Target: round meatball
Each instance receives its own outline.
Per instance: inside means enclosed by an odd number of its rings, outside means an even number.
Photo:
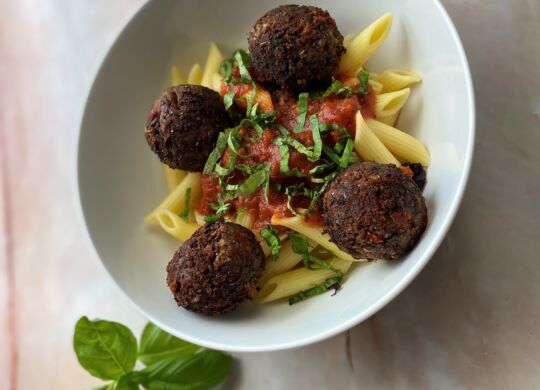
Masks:
[[[360,162],[350,166],[331,182],[321,199],[320,205],[326,231],[339,248],[357,258],[393,260],[400,258],[416,244],[427,226],[427,210],[421,191],[414,181],[393,164],[384,165],[371,162]]]
[[[325,11],[319,8],[311,6],[285,5],[271,10],[259,19],[252,28],[248,39],[251,62],[257,81],[261,83],[273,85],[294,90],[299,90],[312,85],[328,83],[339,62],[341,55],[346,51],[342,44],[344,38],[339,31],[333,18]]]
[[[219,133],[228,126],[229,120],[220,95],[216,92],[203,86],[189,85],[178,85],[165,90],[155,102],[149,115],[145,132],[145,137],[153,152],[157,154],[161,161],[172,168],[199,172],[203,170],[206,161],[216,143]]]
[[[244,302],[252,298],[252,291],[255,287],[264,269],[265,258],[261,247],[252,231],[238,224],[221,221],[200,227],[187,241],[180,246],[167,267],[167,282],[179,306],[191,311],[212,316],[219,316],[235,309]]]

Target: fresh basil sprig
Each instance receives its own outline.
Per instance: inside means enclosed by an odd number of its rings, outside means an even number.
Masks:
[[[278,233],[277,229],[273,225],[269,225],[260,230],[260,235],[264,238],[266,242],[271,248],[271,255],[270,259],[275,262],[278,258],[281,250],[281,240]]]
[[[92,376],[105,380],[113,381],[97,389],[104,390],[136,390],[142,388],[149,390],[169,389],[174,390],[203,390],[210,389],[223,381],[230,371],[232,360],[230,356],[222,352],[205,349],[170,335],[152,324],[148,324],[142,332],[139,348],[134,334],[122,324],[104,320],[90,320],[85,315],[76,323],[73,343],[75,352],[80,363]],[[134,370],[137,358],[146,366],[141,370]]]

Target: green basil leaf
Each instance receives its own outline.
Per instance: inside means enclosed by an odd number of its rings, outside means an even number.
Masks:
[[[271,255],[270,259],[275,262],[278,258],[281,250],[281,241],[278,233],[276,229],[273,225],[269,225],[261,230],[260,234],[265,240],[267,244],[271,247]]]
[[[336,277],[328,279],[322,283],[311,288],[300,292],[294,295],[289,298],[289,305],[292,305],[314,296],[319,295],[329,290],[331,287],[340,285],[342,278],[341,276],[336,276]]]
[[[319,124],[317,116],[315,114],[310,117],[310,119],[312,126],[312,134],[314,142],[313,153],[312,151],[312,156],[308,156],[308,160],[313,162],[318,160],[320,158],[322,150],[322,142],[320,133],[319,128]]]
[[[113,382],[107,386],[107,390],[139,390],[139,385],[138,383],[135,379],[134,381],[135,373],[132,372],[119,378],[117,381]]]
[[[232,59],[225,59],[220,65],[219,73],[223,78],[226,83],[230,83],[232,77],[233,61]]]
[[[188,222],[188,218],[190,209],[191,189],[191,187],[190,187],[186,189],[185,194],[185,201],[184,208],[179,212],[178,216],[184,220],[184,221]]]
[[[198,350],[198,346],[178,338],[162,330],[153,324],[149,322],[144,329],[140,339],[139,354],[139,360],[147,365],[166,359],[173,356],[180,356],[192,354]]]
[[[289,233],[288,231],[288,236],[292,243],[292,248],[295,253],[303,255],[309,255],[309,246],[307,238],[300,234],[292,231],[290,231]]]
[[[249,195],[256,191],[258,187],[265,183],[267,179],[268,174],[266,170],[261,169],[248,177],[236,190],[237,195]]]
[[[141,383],[148,390],[203,390],[210,389],[224,380],[231,368],[232,360],[230,356],[222,352],[210,350],[204,350],[193,355],[188,355],[179,357],[175,357],[160,361],[148,366],[141,371]]]
[[[309,94],[307,93],[300,93],[298,98],[297,107],[297,123],[293,131],[297,133],[302,131],[305,122],[308,109],[308,100]]]
[[[247,68],[250,63],[250,57],[248,53],[243,50],[237,50],[233,57],[238,67],[240,75],[242,81],[248,83],[252,82],[252,79]]]
[[[357,74],[357,77],[360,82],[360,83],[357,90],[359,94],[365,94],[369,91],[368,90],[369,72],[367,71],[363,70]]]
[[[348,139],[345,146],[342,156],[340,158],[339,166],[342,168],[347,168],[349,164],[350,158],[352,154],[353,147],[353,143],[352,139]]]
[[[214,170],[214,168],[221,157],[227,145],[227,140],[228,140],[231,129],[227,129],[223,132],[220,132],[217,140],[216,145],[210,154],[204,166],[203,173],[207,174],[211,174]]]
[[[233,105],[235,96],[234,92],[229,92],[225,94],[223,98],[224,106],[225,110],[229,110],[232,105]]]
[[[91,375],[101,379],[117,379],[133,370],[137,356],[137,342],[131,331],[126,327],[118,323],[102,320],[90,321],[86,316],[82,316],[76,324],[73,341],[74,349],[81,366],[87,370]]]

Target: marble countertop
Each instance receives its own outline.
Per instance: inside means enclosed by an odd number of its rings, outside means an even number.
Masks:
[[[237,354],[234,372],[224,387],[234,389],[350,389],[367,388],[454,389],[458,388],[511,389],[539,388],[540,384],[540,114],[540,6],[539,0],[444,0],[446,6],[462,38],[472,69],[477,105],[477,142],[470,182],[457,218],[436,255],[409,288],[383,310],[353,329],[324,342],[298,349],[271,353]],[[0,2],[0,346],[0,389],[59,389],[88,388],[99,383],[80,368],[72,351],[71,337],[75,321],[82,315],[123,321],[139,333],[145,321],[125,300],[95,260],[77,224],[72,179],[71,154],[77,133],[79,109],[101,56],[126,19],[140,6],[142,0],[48,1],[24,0]]]

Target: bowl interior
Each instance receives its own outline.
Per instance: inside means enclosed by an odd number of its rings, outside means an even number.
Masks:
[[[82,122],[78,155],[78,184],[82,209],[89,235],[97,252],[108,272],[133,303],[155,323],[180,337],[213,348],[242,351],[281,349],[310,343],[340,332],[366,318],[384,305],[405,287],[427,262],[443,238],[459,203],[469,169],[473,139],[474,114],[473,99],[467,65],[457,36],[441,5],[436,0],[380,1],[343,0],[338,2],[309,1],[330,11],[343,35],[357,32],[388,10],[394,14],[394,23],[387,41],[367,66],[374,71],[390,68],[411,68],[422,74],[423,82],[415,88],[400,118],[399,127],[419,137],[429,148],[433,162],[428,171],[428,183],[424,193],[429,210],[429,225],[419,244],[405,259],[393,263],[381,262],[356,266],[341,291],[335,297],[327,294],[290,307],[284,302],[262,306],[250,304],[223,318],[208,318],[193,314],[177,307],[165,283],[165,267],[179,243],[157,229],[150,228],[143,223],[143,218],[166,194],[161,167],[145,143],[143,131],[147,114],[153,101],[167,84],[168,67],[173,62],[186,73],[195,61],[204,66],[208,43],[214,40],[226,56],[236,48],[246,48],[248,31],[256,19],[281,1],[258,2],[247,0],[180,2],[172,0],[154,0],[143,7],[128,24],[112,47],[98,73],[88,99]]]

